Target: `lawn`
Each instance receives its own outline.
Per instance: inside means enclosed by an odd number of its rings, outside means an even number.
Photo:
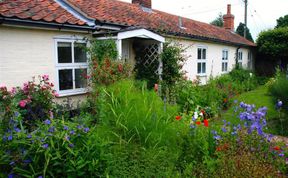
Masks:
[[[238,106],[240,102],[243,102],[249,104],[254,104],[257,108],[265,106],[268,108],[267,113],[268,128],[268,132],[274,134],[288,135],[288,131],[282,131],[281,124],[279,120],[279,114],[275,107],[272,96],[270,95],[268,91],[268,87],[264,85],[260,86],[256,89],[242,94],[234,98],[233,99],[238,102],[233,104],[228,110],[224,111],[223,112],[220,118],[220,119],[215,120],[215,125],[218,125],[224,123],[221,121],[225,120],[230,123],[233,124],[238,124],[240,121],[236,115],[234,111],[237,106]],[[283,125],[287,124],[285,121],[281,121]]]

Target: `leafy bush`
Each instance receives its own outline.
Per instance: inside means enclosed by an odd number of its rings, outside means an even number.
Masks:
[[[0,112],[3,111],[3,117],[1,120],[3,128],[7,127],[10,117],[13,117],[15,113],[21,114],[23,118],[23,125],[27,126],[29,129],[33,129],[35,125],[35,121],[39,120],[42,121],[51,115],[53,109],[55,109],[55,104],[53,100],[57,95],[56,91],[52,89],[53,83],[49,83],[49,75],[39,76],[39,83],[37,84],[35,80],[24,83],[23,87],[12,88],[9,92],[6,87],[0,87]]]
[[[288,101],[288,80],[284,74],[279,73],[279,70],[278,73],[276,76],[275,80],[270,84],[269,91],[272,95],[274,97],[275,101],[279,100],[283,101],[283,102],[285,106],[282,108],[286,108],[287,104],[288,103],[284,101]]]

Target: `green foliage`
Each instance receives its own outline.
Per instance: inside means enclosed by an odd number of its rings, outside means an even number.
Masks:
[[[211,116],[217,115],[223,109],[227,109],[231,103],[230,99],[239,94],[246,91],[249,91],[256,88],[258,85],[257,77],[249,71],[242,69],[233,69],[229,74],[218,77],[214,79],[210,79],[207,85],[200,86],[196,84],[191,81],[187,81],[183,80],[183,81],[177,83],[177,104],[179,104],[181,108],[184,113],[188,113],[189,111],[193,111],[197,106],[201,106],[203,108],[207,108],[207,107],[211,109]]]
[[[244,32],[245,24],[244,24],[241,22],[240,22],[236,30],[236,33],[244,37]],[[250,32],[249,28],[247,26],[246,33],[246,39],[247,39],[252,42],[254,42],[254,41]]]
[[[2,113],[2,118],[0,119],[1,123],[1,127],[6,129],[9,121],[12,116],[16,115],[21,114],[23,118],[23,124],[29,128],[33,130],[35,125],[35,121],[39,120],[42,121],[46,118],[50,116],[50,114],[55,108],[55,104],[53,100],[58,94],[51,88],[55,85],[49,82],[49,75],[39,76],[39,83],[36,83],[35,80],[24,83],[23,87],[12,88],[9,92],[6,87],[0,87],[0,117]]]
[[[277,19],[277,24],[275,28],[288,27],[288,15],[286,15]]]
[[[224,23],[223,20],[223,16],[221,12],[220,14],[219,12],[218,17],[215,17],[217,18],[210,22],[211,26],[212,25],[220,27],[223,27]]]
[[[264,31],[260,33],[258,38],[257,40],[257,44],[258,50],[260,53],[261,54],[269,56],[272,59],[276,60],[280,59],[284,59],[288,57],[287,50],[288,52],[288,44],[285,42],[288,41],[288,28],[286,27],[284,28],[279,28],[271,30]]]
[[[105,40],[91,40],[90,43],[91,44],[90,46],[87,50],[92,60],[93,61],[97,60],[97,62],[102,63],[105,59],[116,60],[118,54],[116,45],[115,40],[109,39]]]

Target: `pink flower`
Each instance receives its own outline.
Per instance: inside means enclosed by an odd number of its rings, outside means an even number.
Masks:
[[[52,95],[55,97],[59,97],[59,94],[54,90],[53,92],[52,90]]]
[[[24,83],[23,86],[22,90],[23,90],[24,93],[27,93],[29,89],[29,84],[28,83]]]
[[[42,78],[44,81],[48,81],[49,79],[49,75],[46,74],[42,76]]]
[[[17,90],[16,91],[16,87],[14,87],[11,89],[11,93],[12,95],[16,94]]]
[[[19,106],[22,108],[24,108],[26,106],[27,102],[27,100],[22,100],[19,102]]]

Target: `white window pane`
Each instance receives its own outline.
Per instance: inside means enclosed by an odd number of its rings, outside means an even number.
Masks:
[[[85,50],[86,44],[87,43],[74,43],[74,57],[75,63],[83,63],[87,62],[87,55]]]
[[[71,69],[62,69],[64,70],[59,70],[59,89],[62,90],[66,90],[73,89],[73,70]]]
[[[75,87],[78,88],[83,88],[87,87],[87,69],[75,69]]]
[[[59,42],[57,43],[58,59],[58,63],[72,63],[72,49],[71,45],[72,46],[70,42]]]

